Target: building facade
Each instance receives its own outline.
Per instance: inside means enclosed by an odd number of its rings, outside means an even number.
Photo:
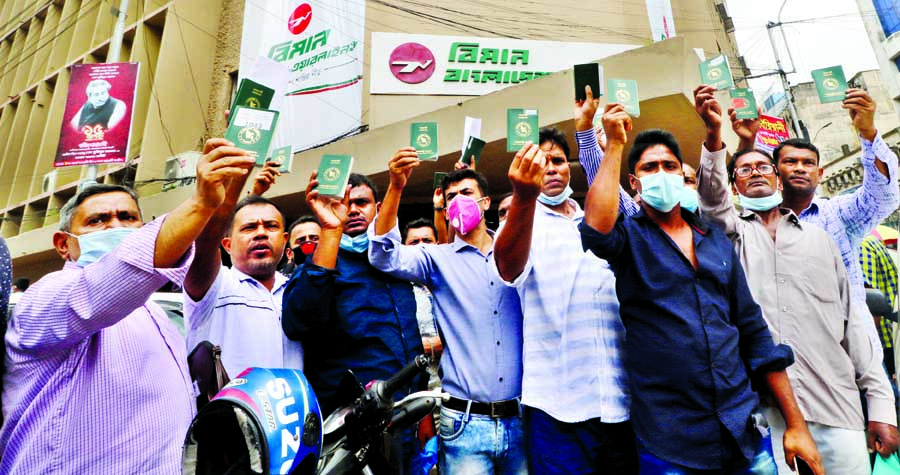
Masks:
[[[686,142],[685,151],[703,141],[700,118],[672,119],[693,114],[689,93],[698,81],[696,48],[708,55],[727,54],[737,77],[742,76],[730,21],[721,0],[671,0],[677,38],[653,45],[645,2],[582,2],[571,0],[536,0],[525,7],[498,0],[463,2],[453,8],[437,0],[415,3],[367,0],[365,19],[366,45],[362,102],[364,133],[315,149],[295,154],[293,174],[282,177],[268,194],[293,217],[303,212],[303,190],[322,153],[350,153],[356,157],[355,171],[372,176],[378,184],[387,184],[386,164],[393,151],[409,142],[409,124],[416,118],[441,122],[441,158],[432,167],[446,171],[458,157],[464,115],[484,118],[483,136],[488,143],[484,154],[491,157],[480,170],[488,175],[495,195],[509,189],[505,171],[513,155],[505,151],[505,108],[520,105],[539,108],[542,123],[572,131],[571,69],[483,96],[370,94],[368,78],[374,65],[368,63],[371,33],[384,32],[626,44],[640,48],[601,61],[609,75],[636,78],[640,84],[643,111],[636,128],[668,127]],[[0,231],[11,247],[17,274],[35,279],[62,266],[50,243],[59,221],[59,209],[75,192],[86,175],[84,167],[52,168],[72,64],[106,62],[115,17],[104,0],[0,0]],[[172,187],[166,176],[166,163],[193,155],[207,138],[225,134],[226,112],[234,92],[239,63],[244,0],[130,0],[120,61],[141,62],[128,163],[101,167],[98,181],[136,186],[146,220],[167,212],[191,193],[191,186]],[[431,168],[425,167],[408,191],[410,203],[430,203]],[[584,177],[575,182],[585,191]]]

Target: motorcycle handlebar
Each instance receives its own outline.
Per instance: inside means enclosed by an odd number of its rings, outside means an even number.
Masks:
[[[388,400],[392,398],[393,394],[410,382],[419,374],[425,371],[429,363],[429,358],[425,355],[418,355],[414,360],[389,379],[385,380],[378,386],[377,393],[378,397],[384,400]]]

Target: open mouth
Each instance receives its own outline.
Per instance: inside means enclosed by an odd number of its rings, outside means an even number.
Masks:
[[[271,254],[272,250],[270,246],[266,244],[261,243],[250,246],[249,253],[252,257],[265,257]]]

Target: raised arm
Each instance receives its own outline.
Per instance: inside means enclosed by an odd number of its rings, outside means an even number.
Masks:
[[[733,238],[741,221],[730,197],[727,175],[727,169],[725,164],[727,152],[724,144],[721,139],[721,132],[722,120],[721,109],[714,95],[717,90],[711,86],[701,85],[693,90],[695,110],[704,122],[706,126],[706,136],[702,146],[700,164],[697,174],[698,190],[701,209],[704,217],[722,225],[729,238]],[[737,117],[732,114],[732,122]]]
[[[849,231],[860,239],[900,206],[900,190],[897,179],[898,158],[879,135],[874,122],[876,107],[875,103],[865,90],[849,89],[842,107],[848,110],[853,123],[859,134],[862,147],[861,161],[863,166],[863,185],[848,198],[835,200],[838,204],[840,216]]]
[[[39,352],[72,345],[104,328],[115,324],[146,302],[150,295],[167,281],[182,283],[192,258],[191,248],[201,231],[224,199],[226,187],[230,180],[245,177],[253,161],[239,153],[229,157],[219,152],[202,155],[197,164],[197,188],[195,194],[169,214],[146,225],[126,238],[118,247],[98,261],[76,270],[67,270],[57,278],[42,279],[29,299],[21,301],[16,326],[19,332],[19,342],[23,349],[32,348]]]
[[[267,161],[265,167],[257,173],[254,177],[250,194],[261,196],[271,188],[271,186],[275,184],[277,177],[282,174],[278,171],[280,166],[277,162],[271,161]]]
[[[334,298],[334,282],[339,273],[337,269],[338,256],[343,228],[348,219],[349,203],[349,186],[342,200],[319,195],[317,189],[317,172],[313,171],[306,189],[306,203],[317,218],[322,228],[319,241],[311,260],[307,260],[300,270],[294,273],[285,290],[282,306],[282,328],[286,336],[292,340],[300,340],[312,332],[318,331],[326,325],[330,317]]]
[[[369,259],[372,266],[381,271],[398,278],[420,283],[427,283],[430,275],[430,261],[426,249],[431,245],[413,246],[401,245],[397,219],[397,213],[402,192],[414,168],[419,165],[418,155],[413,147],[405,147],[398,150],[389,162],[390,183],[375,222],[370,226]]]
[[[237,159],[239,166],[245,169],[245,174],[226,181],[223,185],[221,205],[216,208],[215,212],[203,228],[196,240],[195,256],[184,283],[184,288],[189,297],[195,301],[201,301],[215,281],[221,267],[220,244],[224,236],[232,214],[253,163],[247,152],[235,147],[228,140],[216,138],[208,140],[203,148],[204,156],[210,157],[212,164],[219,160]]]
[[[603,118],[603,123],[608,139],[606,156],[600,166],[597,177],[589,189],[585,202],[585,212],[584,223],[601,233],[609,233],[613,228],[618,217],[619,195],[619,179],[624,146],[627,141],[627,131],[631,129],[632,121],[622,105],[613,103],[606,106]]]
[[[433,218],[433,223],[437,232],[437,244],[445,244],[449,242],[448,224],[446,219],[445,210],[445,204],[442,188],[436,188],[433,195],[433,205],[434,209]]]
[[[540,195],[547,166],[544,153],[537,144],[528,143],[519,150],[509,168],[508,175],[513,188],[512,200],[508,213],[508,218],[494,244],[494,255],[501,278],[507,282],[512,282],[523,272],[529,259],[537,200]]]
[[[590,87],[586,86],[585,90],[587,98],[583,101],[575,98],[574,114],[576,126],[575,138],[579,148],[579,161],[585,173],[589,188],[594,182],[604,155],[602,144],[599,142],[598,135],[604,135],[602,127],[593,128],[593,119],[599,105],[599,100],[594,99]],[[626,216],[632,216],[640,210],[639,206],[629,194],[619,184],[619,211]]]

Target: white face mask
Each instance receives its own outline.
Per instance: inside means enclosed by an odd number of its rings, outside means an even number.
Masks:
[[[84,234],[77,236],[70,233],[66,233],[78,240],[80,254],[76,264],[83,267],[97,261],[120,245],[123,240],[139,228],[129,227],[118,227]]]

